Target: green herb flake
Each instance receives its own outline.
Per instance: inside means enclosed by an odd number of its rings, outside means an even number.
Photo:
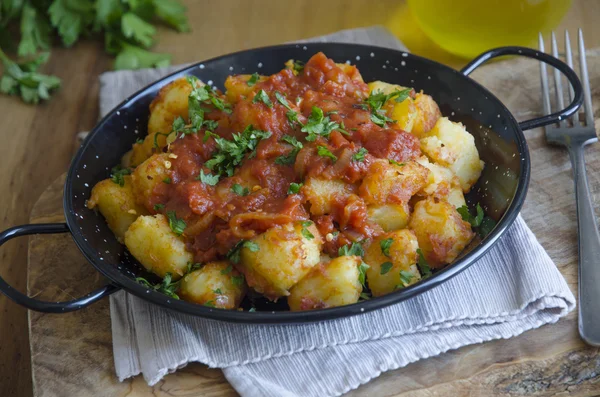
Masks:
[[[365,286],[366,280],[366,272],[367,270],[370,266],[365,263],[366,262],[361,261],[360,265],[358,266],[359,274],[359,282],[364,286]]]
[[[255,242],[251,241],[244,241],[243,246],[245,248],[246,248],[252,252],[258,252],[260,249],[259,245]]]
[[[402,286],[398,286],[399,288],[409,286],[412,281],[415,277],[413,274],[407,271],[403,270],[401,270],[400,273],[400,280],[403,285]]]
[[[259,78],[260,77],[258,73],[253,73],[247,82],[247,86],[252,87],[258,82]]]
[[[249,312],[256,312],[256,308],[255,307],[251,307],[248,311]]]
[[[170,184],[172,183],[172,179],[169,177],[167,177],[163,179],[163,183]]]
[[[222,292],[220,288],[216,288],[218,289],[213,290],[214,293],[220,295],[222,294]]]
[[[327,148],[324,146],[319,145],[318,147],[317,145],[317,154],[322,157],[326,157],[331,159],[334,164],[337,160],[337,157]]]
[[[137,138],[135,142],[137,144],[142,144],[144,141],[144,139],[142,138]]]
[[[305,64],[303,61],[295,60],[293,63],[293,70],[299,74],[303,72]]]
[[[174,299],[179,299],[179,297],[176,293],[179,287],[179,281],[173,282],[172,278],[172,274],[167,272],[161,282],[157,283],[151,283],[143,277],[137,277],[135,280],[146,287],[155,291],[160,292]]]
[[[419,247],[416,252],[418,256],[417,265],[420,271],[422,278],[426,278],[430,276],[431,276],[432,273],[429,265],[426,260],[422,251]]]
[[[479,235],[482,239],[486,237],[489,233],[490,234],[496,225],[496,221],[493,219],[487,216],[485,216],[482,221],[477,231]]]
[[[125,182],[124,176],[127,175],[131,174],[131,170],[127,168],[124,168],[119,165],[116,166],[111,169],[111,174],[110,176],[112,181],[122,187],[124,186]]]
[[[314,238],[314,236],[307,228],[313,224],[313,222],[311,221],[305,221],[301,222],[302,230],[301,228],[301,233],[306,239],[310,239],[309,240]]]
[[[196,180],[200,180],[203,183],[207,185],[214,186],[219,182],[219,176],[217,175],[213,175],[210,173],[205,174],[203,170],[201,170],[199,175],[196,178]]]
[[[177,218],[176,213],[175,211],[167,211],[166,215],[167,215],[169,221],[169,225],[171,229],[177,236],[181,236],[187,226],[185,221],[182,219]]]
[[[380,241],[380,245],[381,251],[386,257],[390,257],[390,253],[389,251],[391,246],[393,242],[393,238],[387,238]]]
[[[389,163],[397,166],[405,166],[405,163],[400,163],[395,160],[391,159],[388,159]]]
[[[323,110],[313,105],[312,109],[311,114],[308,118],[307,123],[302,127],[301,131],[308,134],[306,138],[307,141],[314,141],[320,136],[328,139],[332,131],[340,128],[339,124],[335,122],[330,120],[329,116],[324,116]]]
[[[268,95],[265,91],[261,89],[261,90],[256,93],[252,101],[252,103],[256,103],[260,102],[264,103],[267,107],[272,108],[273,104]]]
[[[353,160],[359,162],[363,162],[365,158],[366,154],[368,154],[368,150],[366,148],[362,147],[361,147],[352,157]]]
[[[202,263],[196,263],[188,262],[187,265],[187,269],[186,274],[188,274],[192,272],[201,268],[202,267]]]
[[[338,256],[364,256],[364,250],[361,244],[356,242],[354,242],[350,245],[345,245],[339,248],[338,251]]]
[[[246,196],[249,194],[249,190],[247,187],[243,187],[239,184],[235,183],[231,188],[231,191],[240,196]]]
[[[366,292],[362,292],[359,297],[359,300],[370,300],[372,296],[371,295],[370,293]]]
[[[233,266],[231,264],[226,267],[226,268],[221,270],[220,273],[223,275],[229,274],[233,269]]]
[[[154,210],[158,212],[159,211],[165,208],[165,205],[163,204],[155,204],[153,208],[154,208]]]
[[[392,269],[393,265],[393,263],[391,262],[385,262],[381,264],[380,273],[382,275],[386,274]]]
[[[484,212],[479,203],[478,202],[476,209],[477,215],[473,216],[466,205],[460,206],[462,207],[457,208],[457,212],[460,214],[463,220],[470,223],[472,227],[479,227],[483,220],[484,216]]]
[[[232,282],[234,286],[242,286],[244,282],[244,277],[243,275],[239,275],[237,276],[233,276],[231,279]]]
[[[287,194],[298,194],[303,184],[304,183],[294,183],[292,182],[289,187],[288,190]]]

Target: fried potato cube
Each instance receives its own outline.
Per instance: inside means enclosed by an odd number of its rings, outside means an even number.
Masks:
[[[291,311],[299,311],[341,306],[358,302],[363,287],[359,281],[359,272],[358,267],[363,260],[358,256],[340,256],[328,262],[321,263],[316,266],[301,280],[291,289],[287,300]]]
[[[320,260],[320,251],[323,243],[322,238],[313,222],[309,221],[300,221],[280,226],[276,226],[251,239],[249,244],[245,244],[240,251],[240,262],[237,268],[245,275],[248,285],[272,300],[289,295],[289,289],[304,277]]]
[[[473,238],[474,234],[469,223],[464,221],[453,205],[447,201],[432,197],[427,198],[415,204],[413,213],[408,227],[413,230],[418,240],[418,244],[431,267],[438,268],[453,261]]]
[[[432,130],[427,133],[421,140],[421,149],[433,161],[451,169],[458,178],[460,182],[461,187],[465,193],[475,184],[482,172],[484,164],[480,159],[473,136],[467,132],[464,126],[459,123],[455,123],[444,117],[439,119]]]
[[[136,220],[138,216],[148,214],[145,208],[137,204],[135,198],[132,187],[132,177],[128,175],[124,176],[124,184],[121,186],[109,179],[98,182],[93,188],[90,198],[87,202],[88,208],[93,209],[97,207],[106,220],[109,227],[119,241],[122,241],[126,231],[132,223]]]
[[[358,82],[364,83],[364,80],[357,67],[354,65],[349,64],[345,63],[336,63],[336,67],[337,66],[352,80]]]
[[[433,196],[447,200],[457,208],[465,204],[465,200],[458,177],[448,168],[435,163],[431,163],[425,155],[416,160],[416,161],[430,170],[429,179],[428,183],[418,194],[425,196]]]
[[[355,189],[353,185],[347,184],[339,180],[329,180],[312,177],[308,177],[302,189],[310,204],[310,212],[314,215],[320,215],[329,214],[332,212],[334,202],[347,197],[354,192]]]
[[[130,166],[136,167],[148,159],[155,151],[156,153],[154,142],[155,137],[156,133],[148,134],[141,143],[134,143],[132,147],[131,153],[128,161]],[[156,142],[158,146],[162,148],[166,145],[166,137],[162,135],[156,135]]]
[[[359,195],[368,204],[374,204],[379,205],[387,203],[392,203],[396,204],[406,202],[426,184],[429,176],[429,170],[425,167],[415,161],[409,161],[400,165],[391,164],[386,160],[377,160],[372,164],[359,189]]]
[[[383,230],[387,232],[405,228],[408,224],[410,217],[410,211],[408,203],[401,203],[399,204],[394,204],[372,205],[368,206],[367,211],[367,216],[368,220],[380,226]]]
[[[181,117],[188,121],[188,96],[192,91],[192,87],[186,77],[182,77],[161,88],[158,94],[150,104],[150,115],[148,123],[148,134],[152,135],[157,132],[168,133],[172,130],[172,124],[175,118]],[[201,81],[196,80],[198,88],[204,85]]]
[[[134,221],[126,232],[124,238],[125,244],[130,252],[146,269],[162,278],[164,278],[167,273],[171,273],[174,280],[178,279],[186,272],[188,262],[193,262],[193,254],[185,250],[185,244],[182,238],[175,235],[171,229],[167,218],[161,214],[151,216],[140,216]]]
[[[223,309],[236,309],[240,304],[246,292],[247,288],[244,278],[231,264],[225,261],[209,262],[199,269],[186,274],[182,279],[178,293],[180,297],[184,300],[195,303]]]
[[[420,280],[421,276],[416,265],[418,257],[417,250],[419,248],[416,236],[413,232],[407,229],[403,229],[392,232],[386,233],[374,239],[365,252],[365,262],[370,266],[366,272],[368,284],[374,297],[387,294],[395,290],[415,283]]]
[[[137,203],[146,207],[149,211],[152,210],[151,196],[157,184],[164,183],[165,178],[169,177],[169,172],[167,167],[170,163],[167,153],[154,155],[145,161],[136,168],[132,175],[132,182],[133,190]]]
[[[395,128],[400,129],[404,131],[412,133],[414,125],[417,120],[419,116],[418,110],[413,99],[409,97],[403,101],[399,103],[394,103],[393,108],[391,112],[391,118],[397,122],[393,124]]]
[[[416,108],[416,116],[412,128],[411,133],[419,138],[432,129],[441,116],[441,113],[437,104],[431,96],[421,93],[417,93],[414,100],[414,104]]]
[[[252,75],[246,74],[239,75],[231,75],[227,77],[224,84],[226,91],[225,95],[228,101],[232,103],[236,103],[244,97],[248,97],[255,89],[255,84],[249,86],[247,82],[251,79]],[[256,83],[265,81],[269,78],[266,76],[259,76]]]

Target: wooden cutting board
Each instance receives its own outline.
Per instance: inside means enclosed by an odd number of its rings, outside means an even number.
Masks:
[[[386,373],[349,394],[353,396],[373,395],[384,396],[491,396],[517,395],[540,396],[600,396],[600,349],[587,346],[579,339],[576,310],[557,323],[539,328],[510,339],[469,346]],[[107,299],[78,312],[56,315],[29,312],[29,318],[34,396],[225,396],[236,395],[218,369],[209,369],[201,364],[192,364],[166,377],[154,387],[149,387],[139,375],[120,384],[115,375],[112,351],[109,305]],[[532,159],[531,185],[522,215],[557,265],[575,295],[577,290],[577,253],[576,214],[570,163],[565,149],[546,146],[542,129],[526,132]],[[29,245],[28,291],[31,296],[57,301],[78,297],[104,283],[101,276],[84,260],[69,235],[32,236]],[[520,120],[537,116],[541,110],[538,64],[530,60],[513,59],[505,62],[496,62],[477,71],[473,76],[498,96]],[[62,195],[64,176],[51,184],[38,201],[31,214],[31,222],[63,222]],[[597,208],[600,191],[600,144],[588,147],[586,152],[589,181]],[[595,50],[588,57],[597,116],[600,106],[600,50]]]

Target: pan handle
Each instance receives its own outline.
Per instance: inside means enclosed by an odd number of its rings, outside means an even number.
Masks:
[[[559,111],[541,117],[528,120],[519,123],[520,129],[525,130],[555,123],[574,114],[581,105],[583,101],[583,93],[582,86],[575,72],[566,64],[560,60],[543,52],[525,47],[509,46],[511,47],[501,47],[489,50],[476,57],[459,72],[467,76],[477,68],[492,58],[509,55],[522,56],[535,59],[548,64],[559,70],[567,79],[573,88],[574,94],[574,99],[567,107]]]
[[[52,302],[44,301],[29,297],[13,288],[0,276],[0,291],[13,301],[20,305],[32,310],[49,313],[63,313],[78,310],[87,306],[119,290],[121,288],[112,284],[108,284],[91,292],[84,296],[73,300],[62,302]],[[24,236],[34,234],[43,234],[66,233],[70,231],[66,223],[48,223],[46,224],[31,224],[12,227],[0,233],[0,246],[6,242],[16,237]]]

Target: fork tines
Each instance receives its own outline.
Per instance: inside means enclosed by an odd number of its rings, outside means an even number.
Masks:
[[[585,126],[589,127],[594,125],[590,84],[587,67],[584,42],[582,30],[578,29],[578,49],[579,55],[580,77],[584,92],[584,104],[583,109]],[[543,96],[543,109],[546,115],[551,113],[551,104],[547,73],[547,67],[545,63],[541,62],[540,67]],[[562,76],[558,70],[554,68],[554,79],[556,91],[556,105],[557,109],[562,109],[565,107],[563,86],[562,81]],[[568,65],[573,69],[573,58],[568,31],[565,31],[565,52],[564,57]],[[551,47],[553,56],[560,59],[555,32],[551,33]],[[573,127],[581,127],[580,112],[570,118]],[[541,32],[539,35],[539,50],[544,52],[544,40]],[[573,90],[570,84],[566,83],[569,87],[568,92],[568,101],[571,102],[574,96]],[[569,127],[567,120],[562,120],[558,123],[560,127]]]

